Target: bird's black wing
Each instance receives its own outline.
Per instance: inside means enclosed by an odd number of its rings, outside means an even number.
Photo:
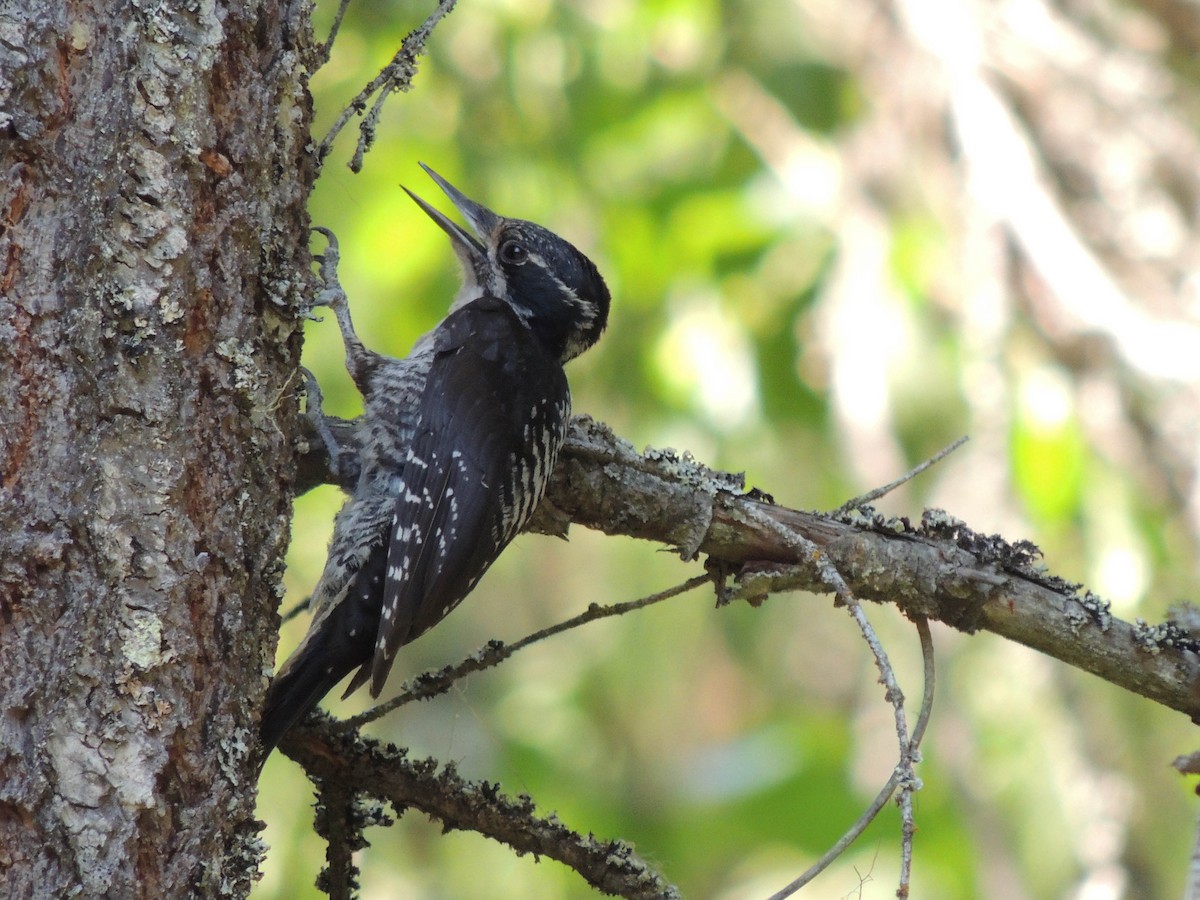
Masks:
[[[484,573],[526,522],[539,502],[563,440],[570,407],[569,389],[562,367],[507,304],[487,296],[462,307],[444,321],[435,336],[435,354],[421,399],[418,424],[404,467],[393,519],[379,624],[373,658],[365,663],[348,688],[347,694],[370,678],[373,696],[381,691],[397,650],[439,622],[472,590]]]

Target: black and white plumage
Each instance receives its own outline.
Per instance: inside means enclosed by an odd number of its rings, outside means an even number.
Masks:
[[[412,193],[412,197],[448,234],[464,270],[464,283],[447,317],[401,361],[366,350],[355,335],[344,294],[335,286],[336,244],[332,239],[321,268],[328,287],[320,300],[335,310],[346,346],[347,367],[365,398],[365,411],[359,425],[361,471],[355,491],[337,517],[326,566],[313,596],[313,621],[301,645],[285,662],[268,690],[260,732],[263,761],[287,730],[344,677],[357,669],[346,695],[369,681],[372,697],[381,692],[398,649],[440,622],[475,586],[492,563],[529,520],[542,497],[565,436],[572,403],[563,365],[596,342],[607,323],[610,295],[594,264],[571,244],[532,222],[501,217],[471,200],[425,166],[472,228],[473,236]]]

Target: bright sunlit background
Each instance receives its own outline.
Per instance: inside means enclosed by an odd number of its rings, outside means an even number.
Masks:
[[[566,236],[596,260],[615,297],[609,333],[569,369],[577,411],[600,418],[636,445],[687,449],[712,466],[740,471],[787,506],[827,509],[906,470],[965,432],[970,445],[880,506],[916,520],[924,506],[941,506],[979,530],[1038,542],[1052,571],[1104,593],[1121,617],[1161,621],[1170,603],[1195,595],[1200,328],[1197,150],[1195,68],[1179,65],[1179,40],[1145,11],[1096,0],[1069,17],[1043,1],[831,0],[465,0],[436,30],[412,92],[391,98],[361,175],[346,169],[356,134],[352,124],[329,159],[312,204],[313,222],[334,229],[342,245],[341,277],[367,345],[400,356],[442,316],[458,285],[447,238],[400,190],[401,183],[450,212],[418,159],[497,212],[535,220]],[[896,751],[890,711],[854,624],[826,598],[798,594],[715,611],[711,591],[541,643],[448,696],[398,711],[371,732],[533,798],[575,830],[630,840],[691,898],[762,898],[785,885],[835,841],[892,772]],[[999,638],[935,629],[940,691],[919,772],[914,897],[1167,897],[1181,892],[1194,829],[1195,796],[1168,763],[1196,745],[1187,719]],[[458,659],[492,637],[510,641],[586,608],[655,592],[701,571],[656,546],[574,530],[570,542],[523,535],[456,614],[400,655],[391,682]],[[407,813],[394,828],[369,830],[361,878],[364,898],[584,898],[592,893],[575,873]],[[311,829],[312,790],[296,765],[276,754],[262,779],[260,809],[271,848],[256,899],[313,897],[325,849]],[[434,4],[356,0],[313,90],[319,137]],[[892,808],[804,896],[894,897],[899,833]],[[317,581],[339,493],[326,487],[298,499],[285,608],[305,597]],[[309,327],[304,360],[324,386],[328,412],[359,413],[333,317]],[[892,607],[869,608],[914,707],[921,690],[915,633]],[[301,638],[307,618],[285,625],[279,659]],[[325,705],[343,716],[364,709],[365,693]],[[337,4],[319,3],[318,39]]]

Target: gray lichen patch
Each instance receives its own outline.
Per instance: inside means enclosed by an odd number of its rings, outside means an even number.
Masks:
[[[121,640],[121,652],[134,668],[145,671],[162,663],[162,622],[158,615],[148,610],[136,609],[128,609],[118,629]]]
[[[659,449],[648,447],[643,452],[642,457],[645,461],[656,464],[664,474],[676,481],[698,489],[714,497],[720,493],[732,493],[739,494],[745,491],[745,473],[733,473],[712,469],[695,459],[689,451],[680,453],[672,448]]]

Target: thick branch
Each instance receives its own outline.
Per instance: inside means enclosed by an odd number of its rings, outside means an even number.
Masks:
[[[641,454],[602,425],[584,417],[575,421],[535,528],[560,533],[568,521],[613,534],[634,536],[680,548],[688,558],[699,552],[728,563],[743,564],[737,594],[749,598],[789,589],[828,593],[814,560],[801,558],[751,508],[803,535],[823,550],[858,597],[895,604],[909,615],[923,615],[969,633],[984,629],[1023,644],[1200,721],[1200,645],[1178,626],[1128,623],[1109,615],[1107,602],[1036,567],[1038,551],[1028,543],[1009,544],[999,538],[981,536],[943,514],[927,515],[921,526],[859,514],[837,519],[778,506],[741,491],[740,477],[717,472],[667,451]],[[302,467],[306,485],[331,479],[318,441],[312,441]],[[354,483],[352,423],[339,422],[333,426],[343,452],[344,481]]]

